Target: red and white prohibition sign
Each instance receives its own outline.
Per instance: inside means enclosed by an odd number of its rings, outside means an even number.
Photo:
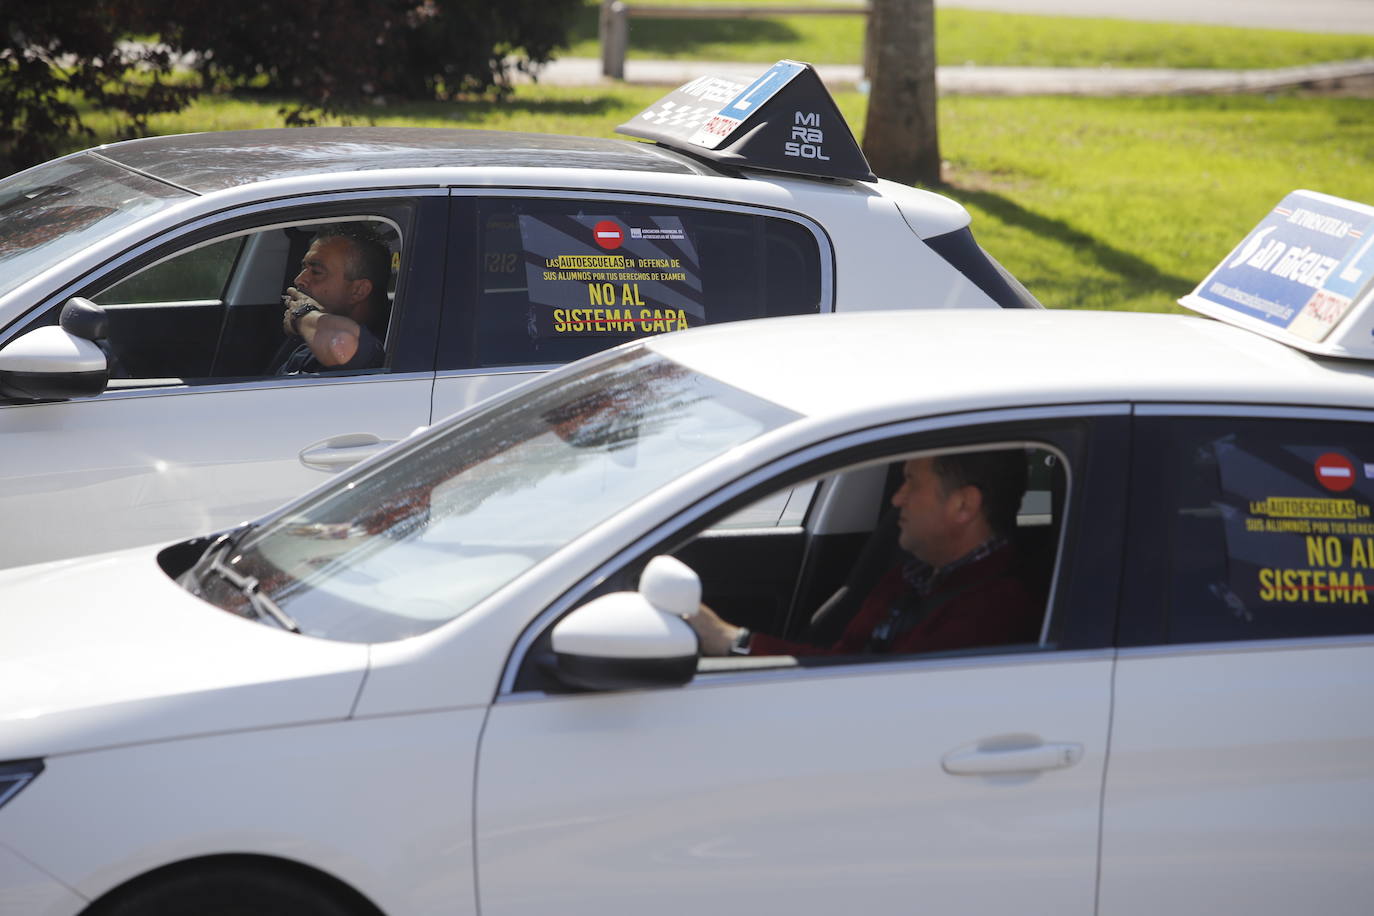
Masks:
[[[609,220],[603,220],[596,223],[594,227],[594,235],[597,244],[604,249],[613,250],[620,247],[624,239],[624,231],[616,222]]]
[[[1355,481],[1355,468],[1351,461],[1338,453],[1325,453],[1317,458],[1314,469],[1317,481],[1328,490],[1335,492],[1342,492],[1352,487]]]

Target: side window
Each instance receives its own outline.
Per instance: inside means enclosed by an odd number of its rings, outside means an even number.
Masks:
[[[1163,641],[1174,643],[1309,637],[1374,632],[1370,593],[1374,578],[1374,429],[1359,423],[1290,420],[1163,418],[1146,420],[1144,441],[1156,443],[1157,456],[1146,459],[1166,491],[1158,501],[1163,514],[1162,543],[1168,567],[1163,576]]]
[[[488,367],[566,362],[620,343],[652,334],[739,319],[818,312],[822,302],[820,249],[815,235],[801,223],[778,217],[662,205],[498,199],[479,203],[480,284],[474,326],[476,364]]]
[[[834,470],[821,477],[776,492],[815,491],[815,500],[797,537],[766,529],[749,534],[717,523],[654,550],[609,578],[589,597],[633,589],[645,564],[655,555],[670,553],[693,570],[702,582],[703,618],[748,631],[739,643],[723,644],[711,636],[715,624],[697,625],[702,648],[701,672],[777,667],[862,663],[915,655],[952,654],[999,654],[1055,648],[1057,639],[1050,615],[1067,514],[1069,476],[1062,451],[1053,445],[1015,441],[936,451],[898,453]],[[559,689],[528,666],[516,688]],[[774,502],[770,493],[751,503],[750,512]],[[737,508],[726,517],[748,516]]]
[[[188,252],[150,267],[113,285],[96,296],[93,300],[103,306],[143,303],[147,304],[209,302],[221,300],[239,255],[243,249],[245,236],[237,236],[197,247]]]
[[[103,307],[109,319],[108,349],[114,387],[276,375],[304,342],[283,330],[284,292],[296,285],[330,311],[352,316],[377,340],[374,357],[364,368],[372,372],[383,367],[387,336],[395,299],[409,206],[400,203],[373,214],[302,215],[173,247],[99,282],[82,294]],[[340,261],[343,283],[367,274],[369,281],[362,301],[344,303],[341,290],[304,276],[303,264],[317,239],[339,234],[349,236],[347,252],[367,252]],[[50,309],[34,326],[56,323],[58,308]],[[304,371],[323,371],[312,365]],[[363,290],[358,285],[340,289]]]

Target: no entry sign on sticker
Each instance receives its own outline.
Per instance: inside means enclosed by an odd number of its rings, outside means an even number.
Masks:
[[[596,223],[594,230],[595,239],[598,245],[607,250],[612,250],[620,247],[624,239],[624,231],[615,221],[603,220]]]
[[[1350,460],[1337,453],[1324,453],[1315,462],[1315,474],[1318,481],[1323,487],[1334,492],[1344,491],[1352,487],[1355,481],[1355,468]]]

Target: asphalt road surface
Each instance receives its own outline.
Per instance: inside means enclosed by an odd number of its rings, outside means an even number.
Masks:
[[[1154,0],[1129,2],[1125,0],[936,0],[937,6],[1041,14],[1226,25],[1299,31],[1374,34],[1374,0],[1304,0],[1300,3],[1289,0]]]

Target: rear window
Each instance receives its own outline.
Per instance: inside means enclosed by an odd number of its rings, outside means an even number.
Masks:
[[[924,240],[929,247],[1003,308],[1040,308],[1040,304],[1028,290],[979,246],[970,230],[966,227],[960,230]]]
[[[654,334],[734,320],[819,312],[822,306],[821,251],[815,233],[801,223],[779,217],[668,206],[596,202],[499,199],[486,201],[479,208],[480,282],[474,329],[477,365],[486,367],[566,362],[615,345]]]

